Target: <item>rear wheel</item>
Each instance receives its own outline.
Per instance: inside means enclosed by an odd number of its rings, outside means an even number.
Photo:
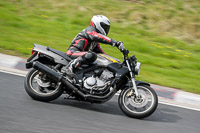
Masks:
[[[119,98],[118,99],[119,106],[120,108],[127,116],[140,119],[143,118],[144,118],[152,114],[156,109],[158,104],[158,100],[157,95],[153,89],[149,86],[145,85],[139,85],[141,86],[137,86],[138,91],[139,95],[137,98],[136,96],[133,89],[128,87],[124,88],[120,94]]]
[[[32,69],[26,76],[24,84],[25,88],[25,89],[29,96],[36,100],[47,102],[50,101],[57,99],[63,92],[61,88],[61,83],[59,82],[55,82],[51,80],[44,74],[35,69]]]

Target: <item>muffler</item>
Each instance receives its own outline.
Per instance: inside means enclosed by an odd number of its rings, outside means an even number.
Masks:
[[[33,61],[32,67],[35,68],[35,69],[40,71],[45,74],[49,76],[49,78],[50,78],[58,82],[61,81],[62,77],[62,75],[53,70],[48,67],[37,61],[35,61],[34,63]]]

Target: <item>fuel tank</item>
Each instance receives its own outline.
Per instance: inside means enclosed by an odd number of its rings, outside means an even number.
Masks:
[[[120,63],[120,60],[117,59],[112,57],[105,54],[97,54],[97,58],[95,62],[96,64],[104,66],[108,66],[109,64],[116,63]]]

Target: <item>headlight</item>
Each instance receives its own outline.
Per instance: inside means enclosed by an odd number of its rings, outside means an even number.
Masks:
[[[139,75],[141,63],[139,62],[138,61],[135,67],[135,75]]]

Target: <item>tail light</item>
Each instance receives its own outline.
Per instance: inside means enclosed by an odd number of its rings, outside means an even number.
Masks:
[[[36,52],[33,50],[33,47],[31,52],[33,56],[34,53]]]

